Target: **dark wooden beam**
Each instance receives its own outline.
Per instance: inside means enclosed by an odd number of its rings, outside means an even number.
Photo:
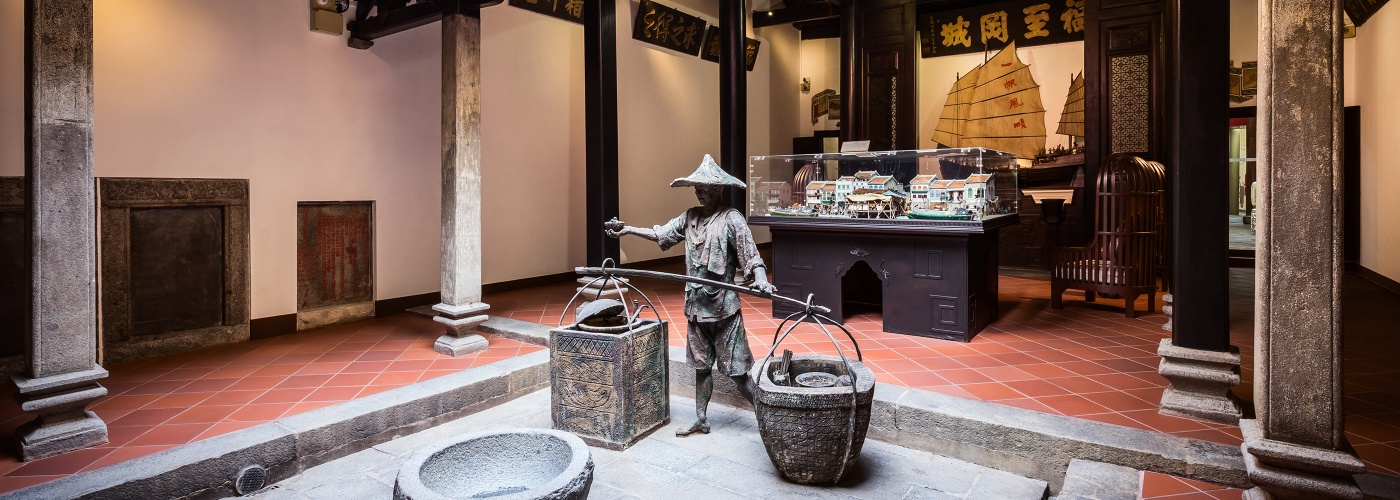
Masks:
[[[587,264],[599,265],[608,257],[620,262],[620,247],[617,239],[608,237],[604,234],[603,222],[619,216],[618,129],[616,22],[615,2],[611,0],[587,0],[585,4],[584,22],[586,137],[586,226]]]
[[[1229,3],[1212,0],[1172,0],[1170,14],[1170,50],[1174,53],[1167,63],[1171,76],[1169,101],[1170,133],[1168,180],[1171,236],[1173,311],[1173,344],[1179,347],[1225,352],[1230,348],[1229,325],[1228,269],[1230,260],[1228,249],[1228,140],[1229,116],[1227,78],[1220,69],[1229,65]]]
[[[373,45],[373,40],[436,22],[441,20],[444,9],[459,2],[473,4],[480,8],[499,4],[504,0],[418,0],[410,4],[403,0],[376,1],[368,0],[360,0],[364,3],[357,7],[355,18],[346,24],[350,34],[348,45],[353,48],[366,49]],[[374,16],[368,15],[371,6],[375,8]]]
[[[746,146],[747,100],[745,48],[746,0],[729,0],[720,2],[719,20],[721,32],[720,83],[720,112],[721,156],[719,160],[723,168],[731,174],[741,179],[748,179],[747,168],[748,162]],[[731,206],[740,207],[748,205],[742,201],[743,191],[735,188],[728,193]]]
[[[841,34],[841,17],[833,17],[824,19],[792,23],[794,27],[799,30],[801,40],[808,40],[832,38],[840,38]]]
[[[839,17],[841,9],[833,3],[821,2],[817,3],[799,4],[778,9],[763,11],[755,11],[752,22],[754,28],[759,28],[820,19]]]

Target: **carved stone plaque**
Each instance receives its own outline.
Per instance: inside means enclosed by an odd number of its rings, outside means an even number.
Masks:
[[[298,309],[301,310],[373,301],[373,206],[372,202],[338,202],[316,203],[298,203]]]
[[[131,334],[136,335],[150,335],[222,325],[223,319],[224,264],[223,208],[215,206],[196,207],[142,208],[130,210],[130,260]]]
[[[249,249],[248,180],[227,179],[100,178],[99,182],[100,252],[100,289],[102,309],[102,363],[116,363],[249,339]]]
[[[28,276],[25,270],[25,235],[23,177],[0,177],[0,368],[13,372],[18,370],[22,364],[21,358],[27,334],[24,330],[25,320],[25,308]]]

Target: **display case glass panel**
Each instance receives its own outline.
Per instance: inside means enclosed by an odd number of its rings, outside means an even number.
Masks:
[[[977,221],[1017,214],[1020,196],[1016,155],[982,148],[948,148],[943,149],[763,156],[752,156],[750,165],[747,213],[752,223],[762,223],[783,218],[802,218],[808,221],[866,219],[889,221],[950,220]]]

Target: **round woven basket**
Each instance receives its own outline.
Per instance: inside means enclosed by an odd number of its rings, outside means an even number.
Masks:
[[[838,375],[851,375],[856,386],[842,385],[821,388],[777,385],[772,378],[782,360],[770,357],[754,368],[751,377],[758,382],[755,393],[755,412],[761,437],[771,461],[785,478],[801,484],[829,484],[837,482],[856,461],[864,441],[869,422],[875,377],[870,369],[857,360],[835,356],[811,354],[793,356],[790,371],[794,374],[817,371]]]

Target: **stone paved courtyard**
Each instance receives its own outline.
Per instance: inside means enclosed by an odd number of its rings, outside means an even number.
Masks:
[[[672,422],[622,453],[591,446],[595,472],[590,498],[597,500],[644,498],[702,498],[708,500],[756,498],[965,499],[1039,499],[1045,495],[1047,483],[958,460],[867,439],[854,470],[838,486],[805,486],[783,481],[772,466],[761,443],[752,413],[712,403],[711,408],[712,433],[684,438],[674,437],[673,428],[693,419],[694,400],[671,397]],[[305,471],[250,498],[267,499],[390,499],[395,478],[401,464],[416,450],[455,435],[481,430],[520,427],[550,428],[549,389],[544,389],[504,404],[418,433],[396,439]]]

